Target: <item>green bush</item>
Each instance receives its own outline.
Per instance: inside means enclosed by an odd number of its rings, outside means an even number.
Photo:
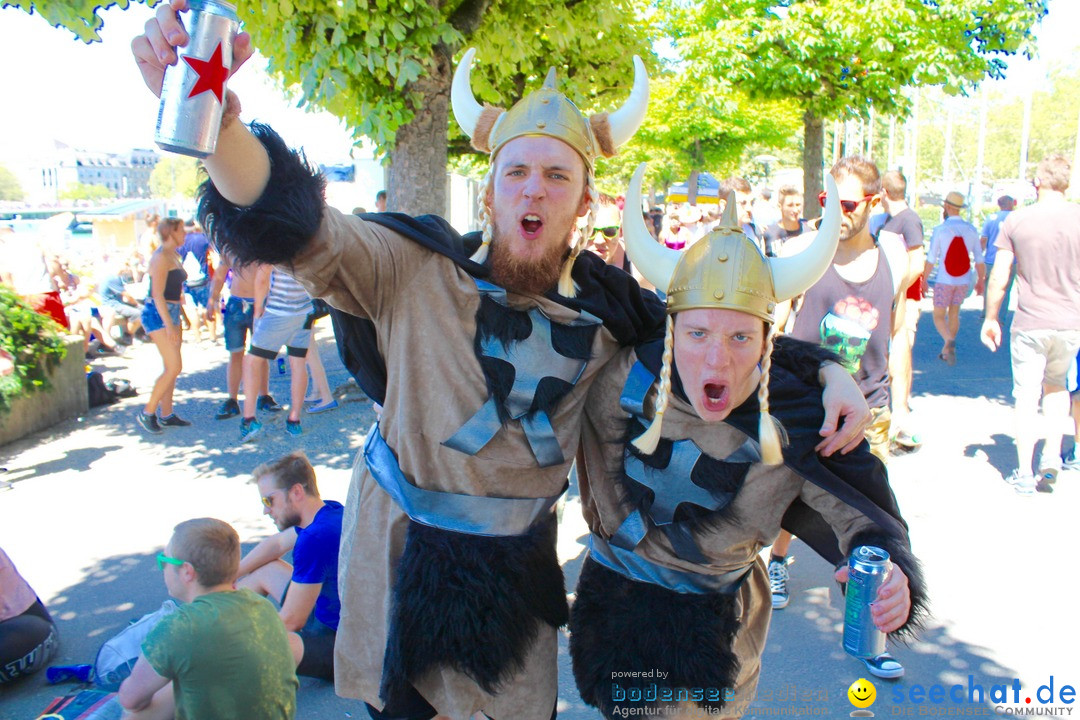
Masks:
[[[13,398],[29,394],[49,387],[48,373],[65,358],[66,348],[60,327],[50,318],[35,312],[25,301],[6,286],[0,285],[0,347],[14,358],[15,371],[10,375],[0,377],[0,415],[8,413]]]

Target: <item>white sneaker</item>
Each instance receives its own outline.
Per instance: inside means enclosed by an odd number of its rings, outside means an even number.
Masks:
[[[1012,472],[1005,480],[1008,484],[1012,485],[1017,494],[1024,496],[1030,496],[1034,494],[1036,489],[1035,478],[1031,475],[1022,475],[1018,469]]]
[[[787,585],[789,578],[789,573],[786,567],[786,561],[779,561],[771,560],[768,564],[768,573],[772,598],[772,609],[781,609],[787,606],[789,601],[789,594]]]

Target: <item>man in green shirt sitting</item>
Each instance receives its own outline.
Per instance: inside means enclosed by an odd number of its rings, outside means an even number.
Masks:
[[[240,541],[234,529],[223,521],[202,517],[178,524],[163,554],[156,556],[170,595],[183,603],[179,610],[165,618],[148,634],[135,667],[119,689],[119,702],[128,712],[127,718],[158,720],[249,717],[264,720],[287,720],[294,717],[297,682],[295,668],[300,652],[299,638],[287,632],[272,603],[248,590],[233,590],[240,559]]]

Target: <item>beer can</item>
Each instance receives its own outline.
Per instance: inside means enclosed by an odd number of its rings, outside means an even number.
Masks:
[[[177,48],[178,62],[166,68],[160,101],[155,140],[159,147],[168,151],[203,158],[214,153],[223,111],[227,80],[233,57],[233,45],[239,24],[235,6],[220,0],[191,0],[187,23],[190,39],[187,47]]]
[[[870,607],[892,566],[888,552],[880,548],[872,546],[859,546],[853,550],[848,564],[849,578],[847,583],[843,638],[843,647],[846,652],[858,658],[873,658],[885,652],[885,634],[874,625]]]

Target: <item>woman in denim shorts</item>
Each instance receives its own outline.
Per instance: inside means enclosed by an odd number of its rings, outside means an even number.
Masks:
[[[149,260],[150,291],[141,318],[145,330],[161,354],[164,370],[155,382],[146,406],[137,414],[137,420],[143,429],[153,434],[163,433],[162,426],[187,426],[191,423],[178,417],[173,411],[173,396],[176,380],[182,368],[181,352],[182,330],[180,319],[183,285],[186,276],[177,251],[184,241],[185,235],[182,221],[176,218],[166,218],[157,225],[161,244]]]

